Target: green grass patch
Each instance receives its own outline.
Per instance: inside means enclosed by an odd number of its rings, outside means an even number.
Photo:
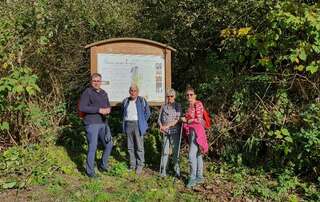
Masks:
[[[158,173],[146,168],[145,172],[142,176],[138,176],[133,172],[129,172],[127,168],[127,163],[123,161],[119,161],[112,157],[110,159],[110,171],[106,173],[96,172],[100,179],[90,179],[78,170],[79,166],[75,160],[65,148],[61,146],[54,146],[42,147],[39,145],[31,145],[25,148],[17,147],[10,148],[1,157],[1,176],[0,180],[1,192],[6,193],[10,193],[9,189],[18,190],[22,198],[27,198],[34,201],[41,201],[47,199],[58,201],[171,201],[200,201],[207,200],[248,199],[276,201],[299,201],[303,200],[314,201],[320,201],[319,185],[303,181],[296,176],[292,172],[287,170],[268,172],[263,171],[263,169],[253,169],[221,163],[221,164],[206,162],[206,183],[198,187],[199,190],[195,191],[186,189],[184,180],[178,180],[174,183],[174,177],[160,178]],[[188,167],[187,157],[182,154],[181,167],[185,175],[187,175]],[[84,162],[85,154],[78,154],[80,162]]]

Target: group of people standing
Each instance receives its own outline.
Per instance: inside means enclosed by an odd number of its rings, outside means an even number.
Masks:
[[[189,88],[185,91],[189,106],[182,117],[182,112],[181,105],[175,101],[176,93],[172,88],[166,92],[166,103],[161,107],[158,122],[160,130],[163,135],[163,143],[160,167],[160,175],[164,178],[167,174],[167,168],[170,150],[171,145],[173,148],[173,162],[175,175],[180,177],[179,156],[179,152],[182,133],[189,143],[189,153],[190,175],[187,187],[190,188],[204,181],[203,172],[203,160],[202,156],[208,151],[208,147],[204,123],[203,114],[204,108],[201,102],[196,99],[195,89]],[[113,145],[111,131],[105,116],[111,113],[111,107],[107,93],[101,87],[101,75],[95,72],[91,77],[91,86],[86,89],[82,94],[80,100],[79,110],[85,114],[84,121],[87,134],[88,150],[86,162],[86,173],[89,177],[96,178],[94,167],[96,149],[97,151],[98,139],[103,144],[104,150],[100,161],[97,166],[101,172],[108,171],[108,159],[111,153]],[[121,106],[122,124],[123,131],[127,137],[127,146],[129,157],[129,170],[134,170],[138,176],[141,174],[145,165],[144,152],[144,136],[148,128],[148,120],[150,116],[150,108],[148,103],[143,97],[139,96],[139,88],[135,85],[131,85],[129,89],[129,97],[124,99]]]

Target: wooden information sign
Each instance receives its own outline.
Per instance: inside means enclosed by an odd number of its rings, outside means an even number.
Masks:
[[[90,61],[91,73],[100,73],[102,76],[102,87],[108,94],[112,106],[119,105],[123,99],[129,95],[129,89],[130,85],[135,84],[139,86],[139,95],[145,97],[151,106],[159,106],[163,104],[165,100],[165,90],[171,88],[171,59],[172,51],[176,51],[175,49],[167,45],[146,39],[136,38],[115,38],[93,43],[86,46],[85,48],[90,48]]]

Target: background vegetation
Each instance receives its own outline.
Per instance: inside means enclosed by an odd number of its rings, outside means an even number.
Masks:
[[[183,91],[188,83],[195,87],[199,97],[216,117],[218,121],[209,132],[210,151],[207,160],[209,173],[219,175],[225,170],[234,174],[238,184],[236,193],[240,195],[250,194],[266,199],[282,200],[278,193],[286,193],[285,199],[295,200],[297,196],[310,200],[319,200],[320,166],[320,6],[317,1],[307,0],[285,0],[281,1],[261,0],[223,0],[219,1],[199,0],[97,0],[93,1],[73,0],[37,0],[31,1],[1,0],[0,8],[0,137],[2,189],[22,187],[32,184],[44,184],[54,172],[71,173],[67,166],[44,154],[51,153],[46,148],[62,145],[81,173],[86,147],[85,137],[81,121],[76,114],[76,101],[89,80],[89,50],[84,49],[84,45],[101,40],[116,37],[141,37],[171,45],[178,50],[174,56],[173,87],[180,92],[179,99],[183,102]],[[123,138],[120,134],[119,115],[115,112],[110,118],[116,143],[114,155],[120,165],[116,164],[116,173],[121,171],[121,163],[125,158]],[[157,115],[154,111],[151,131],[147,138],[148,152],[156,156],[160,155],[160,136],[154,121]],[[277,180],[277,185],[269,185],[263,188],[263,181],[255,179],[253,185],[244,180],[252,174],[247,169],[264,172],[264,175]],[[148,158],[149,167],[156,167],[158,162],[156,158]],[[32,163],[41,162],[41,168]]]

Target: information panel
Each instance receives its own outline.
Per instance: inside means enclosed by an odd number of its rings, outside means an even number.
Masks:
[[[164,102],[165,98],[165,78],[164,64],[165,60],[162,56],[146,55],[118,54],[97,53],[97,72],[101,74],[103,82],[101,87],[108,93],[111,102],[120,102],[129,95],[128,91],[131,84],[136,84],[140,89],[139,95],[146,98],[148,102]]]

